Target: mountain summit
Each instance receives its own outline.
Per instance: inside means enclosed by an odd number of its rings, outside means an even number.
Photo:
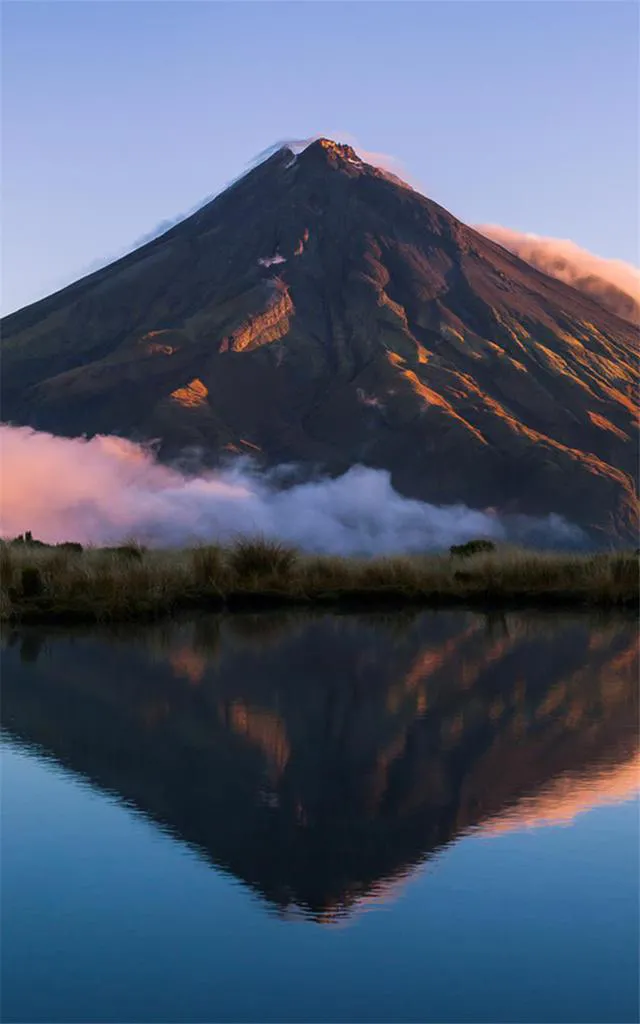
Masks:
[[[197,445],[213,463],[225,452],[250,452],[270,464],[295,461],[337,474],[357,462],[388,469],[399,492],[430,501],[529,514],[561,513],[593,534],[628,540],[637,530],[636,484],[637,330],[589,297],[544,274],[470,228],[393,175],[363,161],[350,146],[319,138],[298,154],[284,146],[192,216],[129,255],[53,295],[7,317],[2,324],[2,418],[64,435],[118,433],[137,439],[160,438],[163,457]]]

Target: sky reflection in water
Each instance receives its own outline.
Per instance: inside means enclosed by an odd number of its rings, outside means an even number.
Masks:
[[[255,1020],[632,1021],[637,1019],[638,784],[637,636],[632,619],[449,612],[361,617],[267,615],[201,619],[134,630],[78,632],[16,631],[4,634],[2,723],[7,737],[3,791],[3,1011],[5,1020]]]

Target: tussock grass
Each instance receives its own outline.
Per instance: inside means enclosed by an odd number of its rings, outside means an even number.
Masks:
[[[226,579],[227,573],[223,551],[219,546],[200,546],[193,550],[191,554],[192,577],[194,586],[205,587],[211,586],[223,588]]]
[[[187,608],[229,608],[276,604],[456,604],[636,606],[638,602],[640,559],[635,552],[585,554],[545,553],[509,548],[478,552],[461,558],[447,554],[360,559],[329,556],[307,556],[267,539],[240,539],[228,549],[213,545],[186,550],[146,550],[130,544],[118,549],[79,549],[68,546],[0,543],[0,618],[12,620],[122,621],[153,617]]]
[[[233,575],[240,580],[246,580],[270,578],[278,579],[283,581],[290,578],[298,556],[294,549],[288,548],[275,541],[259,537],[249,538],[239,538],[227,554],[227,563]]]

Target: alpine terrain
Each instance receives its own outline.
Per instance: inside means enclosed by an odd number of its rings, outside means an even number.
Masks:
[[[298,154],[285,146],[193,215],[143,247],[53,295],[5,318],[2,325],[2,419],[63,435],[114,433],[140,440],[160,439],[160,455],[167,459],[196,446],[211,465],[230,453],[248,453],[268,464],[295,463],[335,475],[358,463],[388,469],[399,492],[432,502],[539,515],[558,512],[601,541],[627,542],[637,536],[637,328],[582,292],[544,274],[470,228],[394,176],[362,161],[351,147],[320,138]]]

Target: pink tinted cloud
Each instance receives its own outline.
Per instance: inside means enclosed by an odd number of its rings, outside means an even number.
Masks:
[[[621,260],[603,258],[580,247],[572,241],[519,232],[499,225],[485,224],[475,226],[476,230],[550,276],[557,278],[590,295],[616,314],[636,322],[640,311],[640,268]]]
[[[26,428],[0,425],[0,535],[9,539],[29,529],[37,539],[51,543],[69,540],[99,544],[112,543],[129,538],[169,547],[213,540],[228,541],[239,535],[265,534],[307,550],[349,554],[384,553],[443,548],[474,536],[489,536],[502,540],[534,529],[554,541],[580,541],[580,530],[556,516],[502,521],[498,516],[460,505],[436,506],[403,497],[393,489],[388,472],[355,465],[340,477],[308,479],[283,489],[269,472],[259,472],[245,459],[220,471],[189,475],[157,461],[152,451],[119,437],[63,438]]]

